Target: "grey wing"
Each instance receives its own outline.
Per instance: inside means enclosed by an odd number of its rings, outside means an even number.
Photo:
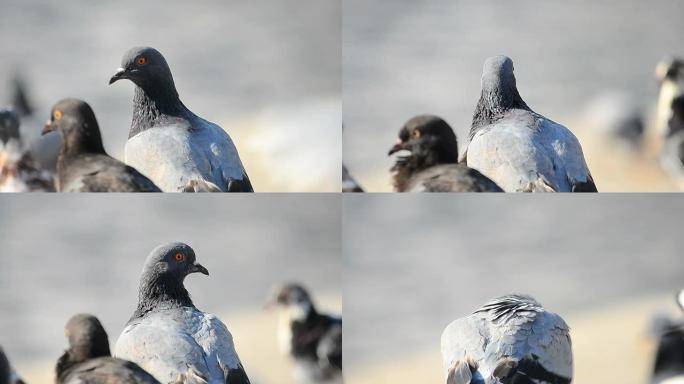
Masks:
[[[105,357],[90,360],[79,365],[66,377],[63,384],[78,384],[82,383],[93,384],[158,384],[160,383],[151,375],[134,363],[118,359],[114,359],[109,357]]]
[[[226,384],[234,384],[231,380],[235,380],[235,383],[250,383],[243,366],[236,352],[232,336],[225,324],[217,317],[211,314],[203,313],[201,321],[202,325],[195,337],[198,343],[206,351],[208,351],[206,358],[207,364],[211,370],[213,364],[217,364],[216,368],[220,368],[225,379]]]
[[[488,337],[488,330],[485,323],[480,319],[473,315],[455,320],[446,327],[441,336],[441,350],[444,372],[447,377],[457,362],[467,362],[472,366],[477,366],[484,358],[484,346]],[[475,378],[480,379],[479,374],[475,371],[473,374]]]
[[[416,175],[411,181],[408,190],[411,192],[503,192],[503,190],[494,182],[476,170],[461,164],[451,164],[432,167]]]
[[[217,125],[200,118],[202,124],[208,129],[197,139],[201,141],[204,154],[208,160],[210,168],[209,171],[217,185],[227,192],[253,192],[253,188],[242,163],[237,149],[227,132]]]
[[[86,159],[91,164],[86,164],[82,162],[74,164],[73,170],[67,171],[69,176],[68,181],[61,189],[66,192],[160,192],[159,188],[151,181],[133,168],[115,160],[107,161],[90,160]]]

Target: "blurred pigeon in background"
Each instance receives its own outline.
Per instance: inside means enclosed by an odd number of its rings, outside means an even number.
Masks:
[[[469,383],[498,384],[529,383],[568,384],[572,381],[573,367],[573,360],[568,326],[561,317],[544,309],[539,303],[529,296],[509,295],[494,299],[470,315],[454,321],[445,328],[441,338],[441,351],[447,384],[465,384]]]
[[[133,168],[109,156],[104,149],[98,123],[90,106],[84,101],[69,98],[59,101],[52,109],[51,116],[43,132],[59,131],[64,140],[58,161],[57,183],[59,192],[160,192],[153,182]]]
[[[3,348],[0,346],[0,384],[24,384],[23,380],[18,376],[11,366],[7,357],[4,352]]]
[[[359,192],[365,192],[362,188],[358,183],[351,175],[346,167],[343,163],[342,168],[342,192],[348,193]]]
[[[126,162],[148,176],[165,192],[254,192],[251,183],[243,166],[236,148],[227,132],[217,125],[207,121],[191,112],[181,101],[177,92],[170,69],[163,55],[152,47],[134,47],[124,54],[121,66],[111,78],[109,84],[122,79],[129,79],[136,85],[133,101],[133,116],[128,139],[125,149]]]
[[[18,115],[11,109],[0,109],[0,192],[45,192],[54,191],[54,182],[51,173],[41,169],[38,163],[34,160],[30,151],[25,146],[20,134],[19,124],[20,124]]]
[[[681,317],[677,320],[663,319],[659,319],[658,323],[654,330],[658,343],[654,361],[651,382],[653,384],[664,384],[669,383],[674,384],[684,382],[684,321]],[[676,300],[681,310],[684,310],[684,289],[678,293]]]
[[[457,139],[453,130],[444,120],[436,116],[428,115],[421,115],[412,118],[400,129],[398,142],[389,151],[388,156],[400,151],[409,151],[408,156],[398,157],[394,165],[390,170],[394,172],[393,181],[395,191],[400,192],[504,192],[501,188],[493,181],[478,171],[458,162],[458,148]]]
[[[494,56],[485,61],[481,80],[482,86],[481,96],[475,110],[470,132],[470,142],[464,157],[469,166],[478,170],[493,180],[507,192],[596,192],[597,190],[584,158],[580,143],[570,130],[531,110],[523,100],[517,89],[512,60],[505,56]]]
[[[675,98],[684,92],[684,61],[678,58],[667,56],[657,64],[655,72],[656,77],[660,83],[656,114],[655,129],[656,136],[661,140],[668,136],[668,123],[672,114],[672,103]]]
[[[108,338],[104,328],[96,317],[88,314],[79,314],[72,317],[67,323],[65,330],[69,343],[69,347],[59,359],[56,366],[56,384],[65,384],[98,383],[103,384],[160,384],[157,380],[137,365],[131,362],[111,357]]]
[[[155,248],[146,259],[140,280],[139,297],[137,308],[123,330],[116,344],[115,353],[117,357],[133,361],[149,372],[162,383],[171,383],[248,384],[249,380],[235,350],[232,335],[224,324],[215,316],[201,311],[195,307],[183,282],[186,276],[193,273],[209,274],[207,269],[197,262],[194,250],[188,245],[181,243],[169,243]]]
[[[684,95],[681,95],[672,100],[671,113],[668,124],[667,135],[661,151],[660,161],[661,165],[679,185],[681,189],[684,189]]]
[[[275,305],[278,309],[279,322],[278,337],[281,346],[281,350],[293,359],[295,363],[295,378],[298,383],[342,383],[342,318],[324,314],[318,312],[308,291],[301,285],[294,283],[290,283],[275,289],[269,301],[268,306]]]
[[[635,152],[640,149],[644,136],[645,125],[643,113],[634,96],[626,91],[620,90],[605,90],[590,99],[583,111],[581,118],[582,124],[590,130],[600,135],[606,145],[617,144],[630,151]]]

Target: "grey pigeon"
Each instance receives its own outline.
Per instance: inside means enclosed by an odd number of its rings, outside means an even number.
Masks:
[[[0,384],[24,384],[23,380],[19,377],[11,366],[7,357],[4,352],[3,348],[0,346]]]
[[[56,103],[52,109],[51,116],[46,124],[43,134],[54,131],[59,131],[63,139],[57,166],[58,188],[59,192],[160,192],[159,188],[149,179],[133,168],[111,157],[105,152],[98,124],[93,111],[87,103],[77,99],[67,98]]]
[[[481,95],[474,114],[470,132],[470,140],[465,157],[467,165],[478,170],[493,180],[507,192],[596,192],[596,187],[586,164],[580,144],[570,130],[531,110],[522,99],[517,89],[512,60],[505,56],[494,56],[485,61],[481,82],[482,88]]]
[[[684,93],[684,62],[682,59],[669,56],[662,59],[656,66],[656,76],[660,84],[657,105],[655,127],[657,137],[661,140],[668,136],[668,123],[672,115],[672,111],[671,106],[674,99]]]
[[[72,317],[66,324],[65,333],[69,342],[69,347],[59,359],[56,366],[56,384],[160,384],[157,380],[135,363],[111,357],[108,338],[104,328],[96,317],[88,314],[79,314]]]
[[[445,328],[441,338],[441,351],[447,384],[465,384],[469,383],[490,384],[567,384],[571,382],[573,369],[571,343],[568,326],[561,317],[544,309],[539,303],[529,296],[509,295],[494,299],[470,315],[454,321]]]
[[[52,175],[48,172],[40,168],[39,164],[33,157],[31,153],[25,146],[20,134],[19,127],[20,123],[18,115],[11,109],[0,109],[0,192],[49,192],[54,191],[54,183]]]
[[[504,192],[501,188],[493,181],[478,171],[458,162],[458,147],[456,135],[451,127],[442,119],[436,116],[428,115],[421,115],[412,118],[400,129],[398,142],[390,149],[388,156],[400,151],[408,151],[409,155],[398,158],[391,170],[394,172],[393,181],[395,191],[400,192]]]
[[[308,291],[301,285],[294,283],[290,283],[276,289],[271,296],[269,306],[275,305],[278,309],[279,317],[278,337],[282,351],[292,358],[295,363],[295,377],[298,383],[342,383],[342,321],[341,317],[324,314],[318,312]]]
[[[681,319],[677,320],[664,319],[656,331],[656,336],[658,340],[656,352],[654,360],[651,381],[652,384],[672,384],[684,382],[684,323]],[[678,293],[676,300],[681,309],[684,309],[684,290]]]
[[[684,189],[684,95],[681,95],[672,100],[671,107],[671,115],[668,124],[667,135],[664,139],[664,143],[660,155],[660,162],[663,169],[668,172],[673,179],[678,183],[681,189]]]
[[[237,150],[230,137],[220,126],[207,121],[191,112],[180,100],[170,69],[163,55],[152,47],[135,47],[125,53],[120,67],[110,80],[110,84],[122,79],[129,79],[136,84],[133,102],[133,116],[128,140],[125,147],[125,161],[147,175],[165,192],[253,192],[251,183],[243,166]]]
[[[115,353],[117,357],[135,362],[163,383],[245,384],[249,381],[234,347],[232,335],[224,324],[215,316],[201,311],[195,307],[183,283],[186,276],[192,273],[200,273],[208,275],[208,270],[196,261],[195,253],[191,247],[182,243],[170,243],[155,248],[147,258],[144,265],[139,288],[139,298],[137,308],[122,332],[116,344]]]
[[[342,166],[342,192],[348,193],[359,192],[364,192],[363,188],[359,185],[357,181],[353,178],[344,164]]]

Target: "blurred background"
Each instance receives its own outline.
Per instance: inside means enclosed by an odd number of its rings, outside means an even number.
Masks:
[[[54,363],[68,345],[63,330],[68,318],[77,313],[85,312],[97,315],[107,331],[112,349],[120,333],[136,307],[139,276],[147,255],[157,245],[172,241],[184,241],[193,247],[199,260],[210,272],[210,276],[191,275],[185,283],[197,307],[220,317],[232,333],[242,361],[253,383],[293,383],[290,360],[280,352],[277,340],[277,313],[262,308],[273,285],[294,280],[306,285],[322,310],[341,313],[341,218],[339,197],[333,196],[277,196],[273,195],[235,196],[231,199],[209,196],[198,196],[192,200],[182,196],[147,197],[143,196],[16,196],[0,200],[0,241],[2,248],[0,275],[0,342],[13,365],[28,383],[46,383],[54,381]]]
[[[140,2],[131,0],[110,3],[75,0],[57,4],[38,0],[3,0],[0,9],[0,107],[11,101],[13,77],[20,75],[35,109],[33,116],[23,121],[22,132],[30,139],[38,136],[53,104],[64,97],[76,97],[87,101],[94,109],[102,131],[105,147],[112,156],[122,159],[131,119],[134,84],[124,81],[108,87],[107,82],[117,68],[125,51],[134,46],[149,45],[161,51],[169,62],[181,99],[193,112],[220,125],[229,132],[237,146],[256,191],[340,191],[341,131],[341,13],[339,0],[294,0],[226,1],[214,0],[192,3],[177,0]]]
[[[680,218],[674,213],[682,202],[676,195],[665,195],[655,199],[626,195],[576,197],[560,199],[549,196],[485,196],[461,195],[457,200],[445,195],[394,195],[356,196],[344,195],[343,235],[345,336],[344,347],[346,383],[443,383],[440,350],[440,336],[446,325],[457,318],[470,314],[491,298],[510,293],[526,293],[532,295],[549,310],[560,314],[570,326],[575,365],[573,383],[647,383],[653,362],[655,343],[653,328],[657,317],[668,316],[681,320],[682,315],[675,302],[675,295],[684,285]]]
[[[527,0],[513,2],[430,0],[345,0],[343,4],[343,47],[344,161],[359,183],[369,191],[391,191],[389,168],[395,160],[386,156],[403,124],[414,115],[428,113],[441,116],[455,129],[462,152],[465,145],[474,109],[479,97],[482,65],[487,57],[503,54],[513,58],[518,87],[523,98],[532,109],[571,129],[580,140],[589,166],[599,191],[675,191],[678,185],[659,166],[659,144],[651,135],[659,89],[654,73],[657,63],[666,55],[684,55],[682,14],[684,3],[673,0],[604,2],[542,2]],[[647,134],[637,142],[624,143],[613,136],[615,130],[639,122]]]

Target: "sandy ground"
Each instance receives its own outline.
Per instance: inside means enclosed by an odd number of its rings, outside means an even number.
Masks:
[[[565,318],[571,327],[571,335],[573,344],[574,372],[573,383],[614,383],[639,384],[647,382],[650,375],[655,344],[647,333],[652,313],[669,313],[681,317],[681,313],[674,303],[672,294],[666,293],[661,295],[638,298],[630,301],[596,309],[569,313]],[[441,360],[439,353],[439,338],[434,343],[434,350],[421,352],[403,359],[388,361],[353,371],[347,370],[346,383],[354,384],[389,383],[443,383]],[[620,369],[606,369],[606,367],[620,367]]]
[[[276,313],[258,308],[254,308],[231,314],[219,314],[220,318],[224,320],[233,335],[237,350],[248,374],[252,383],[257,384],[273,383],[284,384],[295,384],[291,373],[292,366],[288,358],[282,354],[278,348],[276,332],[277,326],[277,318]],[[17,370],[28,383],[48,383],[54,381],[54,365],[58,356],[54,360],[28,361],[14,362]],[[341,313],[341,297],[333,293],[322,293],[317,301],[321,311],[330,311],[330,313]],[[110,335],[112,346],[116,339],[116,335]]]
[[[684,4],[666,0],[645,3],[637,0],[621,1],[619,10],[610,2],[541,3],[531,0],[503,4],[495,1],[440,1],[348,0],[343,2],[343,45],[344,161],[351,172],[368,191],[387,191],[391,189],[389,170],[394,160],[386,155],[402,125],[414,115],[428,113],[442,116],[456,130],[461,151],[467,143],[467,134],[480,91],[482,64],[487,57],[505,53],[514,60],[518,87],[523,98],[532,109],[568,127],[580,138],[589,167],[600,191],[677,191],[676,187],[660,169],[648,144],[644,153],[622,153],[615,141],[603,141],[599,132],[606,127],[596,126],[602,116],[583,116],[599,95],[612,92],[626,93],[635,103],[624,108],[641,113],[646,124],[650,124],[658,90],[654,74],[655,65],[664,55],[684,55],[680,37],[684,31],[680,16],[684,10]]]

